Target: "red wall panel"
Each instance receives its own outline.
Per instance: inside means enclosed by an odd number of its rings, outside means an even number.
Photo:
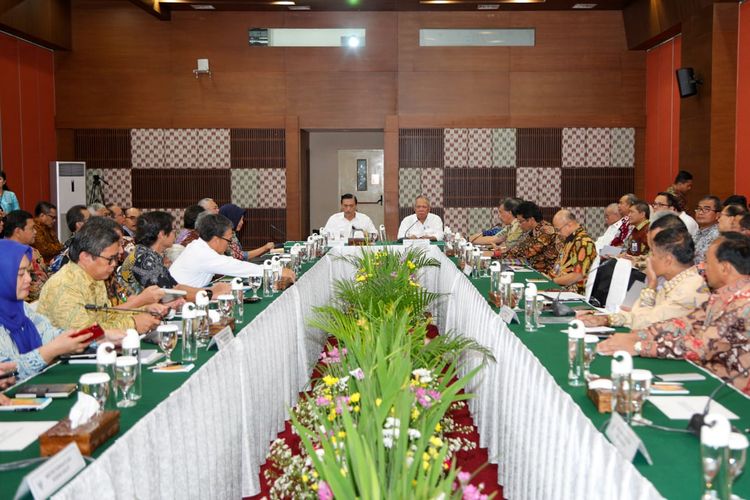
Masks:
[[[646,146],[645,199],[650,202],[656,193],[670,186],[679,168],[679,141],[680,105],[675,73],[680,63],[681,39],[679,36],[647,52],[646,82]]]
[[[10,187],[16,194],[22,208],[31,211],[37,201],[49,199],[48,163],[55,159],[56,151],[54,100],[54,52],[0,33],[0,88],[0,118],[2,126],[2,169],[6,171]]]
[[[739,19],[738,50],[738,60],[737,69],[738,75],[737,90],[736,133],[735,192],[750,197],[750,2],[745,2],[740,6]]]

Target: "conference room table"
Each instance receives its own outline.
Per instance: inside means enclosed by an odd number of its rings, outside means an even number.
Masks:
[[[238,498],[259,492],[258,473],[273,438],[282,430],[290,408],[308,385],[312,370],[326,342],[326,335],[307,325],[316,307],[330,303],[332,284],[338,279],[351,279],[356,269],[339,257],[359,253],[360,247],[336,247],[316,262],[307,264],[294,287],[256,304],[247,304],[237,338],[219,351],[201,351],[195,368],[188,374],[156,374],[144,369],[143,397],[134,408],[122,409],[120,433],[95,452],[93,462],[55,494],[55,498]],[[487,299],[490,278],[468,279],[437,245],[427,247],[428,254],[440,261],[440,268],[424,269],[419,281],[427,288],[445,295],[430,309],[441,332],[453,332],[476,339],[492,352],[497,362],[487,364],[466,390],[476,395],[469,403],[483,446],[488,449],[491,462],[498,463],[499,481],[507,498],[698,498],[703,490],[698,438],[690,435],[634,426],[655,462],[650,466],[639,456],[631,464],[613,447],[599,429],[608,417],[598,413],[582,388],[567,386],[567,339],[560,325],[548,325],[533,333],[524,332],[522,324],[506,326]],[[635,366],[657,373],[700,372],[707,376],[704,381],[687,383],[692,395],[708,394],[720,382],[688,362],[635,358]],[[42,412],[0,414],[0,420],[58,420],[66,416],[75,399],[56,400]],[[717,400],[741,417],[732,423],[742,429],[750,427],[750,401],[729,387],[720,392]],[[35,383],[76,382],[81,374],[93,370],[91,365],[57,365],[34,379]],[[24,475],[35,468],[31,466],[16,471],[0,472],[0,498],[11,497]],[[643,416],[667,427],[685,427],[685,421],[670,421],[647,402]],[[0,463],[39,456],[37,442],[20,452],[0,452]],[[735,490],[741,497],[750,497],[750,480],[746,472],[735,482]],[[608,358],[599,357],[592,364],[592,372],[608,376]],[[471,353],[464,358],[464,371],[482,361]],[[541,277],[533,273],[517,273],[515,281]],[[554,288],[550,283],[538,283],[539,289]],[[173,356],[179,360],[179,345]]]

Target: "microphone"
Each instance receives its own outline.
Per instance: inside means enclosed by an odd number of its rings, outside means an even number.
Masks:
[[[128,314],[139,314],[146,313],[158,318],[162,318],[163,316],[157,313],[153,312],[136,309],[122,308],[115,308],[104,305],[100,306],[95,304],[85,304],[84,307],[86,310],[99,311],[119,313]],[[171,308],[168,308],[167,315],[171,310]]]
[[[109,186],[109,183],[100,176],[94,173],[93,178],[94,183],[98,183],[100,182],[108,186]]]
[[[405,231],[403,237],[402,237],[398,239],[402,241],[406,238],[409,231],[415,225],[419,222],[419,221],[418,217]]]
[[[694,414],[690,419],[687,427],[688,431],[697,436],[700,437],[701,428],[704,424],[705,417],[708,413],[711,401],[712,402],[717,394],[722,388],[731,383],[736,379],[742,376],[747,375],[750,370],[750,367],[746,368],[744,366],[740,365],[743,369],[741,372],[725,380],[710,394],[703,412]]]
[[[475,240],[482,236],[483,236],[483,232],[480,232],[479,234],[472,239],[471,238],[470,243],[474,243]],[[499,227],[502,225],[499,223],[494,225],[488,230],[491,230]]]
[[[615,258],[609,258],[611,259],[606,259],[605,262],[601,263],[597,266],[588,270],[589,275],[590,273],[606,266],[612,263],[614,263],[618,260]]]
[[[558,317],[571,316],[575,316],[575,311],[569,306],[560,302],[561,295],[564,290],[560,290],[557,296],[553,302],[551,311],[553,315]]]

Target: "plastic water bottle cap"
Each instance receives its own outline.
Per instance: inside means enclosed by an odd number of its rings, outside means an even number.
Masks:
[[[568,339],[583,339],[585,336],[585,332],[586,328],[582,321],[576,319],[570,322],[568,328]]]
[[[232,280],[231,289],[234,291],[239,290],[243,290],[244,288],[242,278],[238,277],[236,277]]]
[[[263,268],[266,269],[272,269],[272,261],[269,259],[268,259],[264,261]]]
[[[83,374],[79,379],[79,383],[89,385],[94,384],[98,384],[107,383],[111,380],[109,374],[102,372],[92,372]]]
[[[615,352],[612,359],[611,364],[611,371],[613,376],[618,375],[627,375],[631,374],[633,369],[632,356],[628,352],[620,350]]]
[[[490,270],[494,272],[500,272],[502,268],[501,264],[499,261],[495,261],[490,264]]]
[[[535,284],[533,283],[529,283],[526,285],[525,296],[528,298],[534,298],[537,294],[537,288]]]
[[[114,344],[110,342],[103,342],[98,346],[97,351],[97,364],[109,365],[115,363],[117,356]]]
[[[190,302],[186,302],[182,308],[181,314],[183,319],[192,319],[197,317],[196,312],[196,305]]]
[[[208,306],[209,302],[208,294],[205,290],[201,290],[196,293],[196,301],[195,299],[196,306],[203,307]]]
[[[701,443],[704,445],[717,448],[728,446],[731,429],[728,419],[721,414],[710,413],[704,417],[704,424],[701,429]]]
[[[122,347],[125,349],[140,349],[140,337],[135,329],[128,329],[125,336],[122,341]]]

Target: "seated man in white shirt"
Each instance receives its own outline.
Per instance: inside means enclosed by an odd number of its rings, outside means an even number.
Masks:
[[[357,212],[357,197],[348,193],[341,196],[341,207],[342,211],[329,217],[324,229],[333,239],[345,240],[354,237],[363,237],[370,234],[377,234],[377,230],[369,216],[362,213]]]
[[[189,244],[172,265],[169,270],[171,275],[178,283],[200,288],[206,287],[215,275],[222,275],[242,277],[259,276],[263,273],[262,266],[245,261],[238,260],[223,254],[232,240],[232,224],[230,220],[222,215],[206,213],[195,224],[200,237]],[[282,277],[294,280],[295,276],[293,272],[287,269],[282,269]]]
[[[595,241],[595,245],[598,252],[604,247],[611,244],[613,240],[618,233],[622,221],[617,203],[613,203],[604,208],[604,218],[607,225],[607,228],[603,234]]]
[[[427,239],[435,241],[442,241],[444,233],[443,227],[443,223],[440,217],[434,214],[430,213],[430,207],[429,200],[424,196],[419,196],[415,199],[414,208],[415,213],[404,218],[400,225],[397,238],[402,239]]]
[[[675,196],[667,192],[658,192],[652,205],[654,211],[668,210],[676,213],[686,226],[691,236],[693,236],[699,231],[699,225],[692,217],[685,212],[678,209],[679,202]]]

